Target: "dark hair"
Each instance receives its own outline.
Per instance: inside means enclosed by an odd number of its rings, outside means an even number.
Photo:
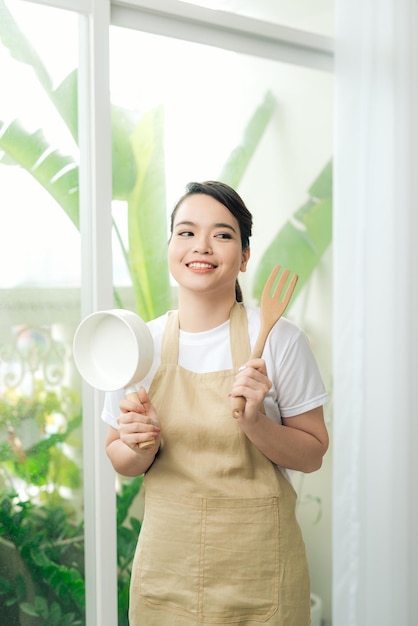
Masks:
[[[171,215],[170,228],[171,234],[173,231],[173,227],[175,216],[179,207],[186,198],[192,195],[199,194],[204,194],[212,197],[226,207],[237,220],[239,225],[242,245],[243,250],[249,248],[252,231],[252,215],[239,195],[234,189],[224,183],[217,181],[206,181],[201,183],[195,182],[191,182],[187,185],[185,194],[179,199],[174,208]],[[241,289],[237,279],[235,288],[236,294],[236,300],[241,303],[243,299]]]

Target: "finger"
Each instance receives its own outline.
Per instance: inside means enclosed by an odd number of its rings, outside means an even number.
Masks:
[[[249,361],[244,368],[240,368],[239,373],[252,376],[259,380],[269,380],[265,362],[263,359],[254,359]]]
[[[123,432],[131,433],[135,432],[159,434],[161,430],[157,421],[148,416],[132,412],[128,413],[121,413],[117,419],[118,428],[120,433]]]
[[[266,364],[264,360],[264,359],[259,358],[257,359],[250,359],[245,365],[245,367],[254,369],[261,372],[266,375],[267,375]]]
[[[128,446],[137,452],[139,450],[147,452],[158,445],[156,436],[152,437],[145,437],[139,434],[125,435],[122,440]]]
[[[137,402],[126,398],[122,400],[121,400],[119,404],[119,408],[125,413],[130,412],[135,412],[140,413],[144,411],[144,407],[143,406],[140,402],[139,397]]]
[[[138,397],[142,405],[147,413],[150,410],[151,406],[151,401],[148,394],[145,389],[144,387],[141,387],[138,392]]]
[[[119,424],[139,423],[141,422],[146,423],[147,417],[137,412],[131,411],[127,412],[123,412],[118,416],[117,420]]]
[[[237,377],[235,381],[235,385],[247,386],[251,388],[256,388],[260,386],[270,388],[271,384],[267,376],[263,373],[253,368],[246,368],[242,373],[237,375]]]

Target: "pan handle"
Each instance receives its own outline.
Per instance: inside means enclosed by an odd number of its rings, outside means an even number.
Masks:
[[[136,403],[141,403],[138,396],[136,389],[134,385],[130,385],[125,389],[126,397],[129,400]],[[147,450],[155,445],[155,437],[147,441],[141,442],[143,443],[138,444],[138,448],[142,450]]]

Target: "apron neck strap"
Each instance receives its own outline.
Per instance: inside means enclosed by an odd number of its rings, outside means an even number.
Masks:
[[[235,302],[230,313],[230,340],[233,368],[237,369],[241,366],[249,359],[251,350],[248,332],[248,325],[246,309],[242,303]],[[168,314],[168,318],[162,341],[161,356],[161,364],[178,364],[179,335],[179,321],[178,310]]]

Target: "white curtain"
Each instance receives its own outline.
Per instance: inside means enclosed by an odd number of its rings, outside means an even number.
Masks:
[[[414,0],[336,0],[336,97],[334,259],[334,393],[333,594],[333,626],[416,626],[418,622],[418,149],[418,2]]]

